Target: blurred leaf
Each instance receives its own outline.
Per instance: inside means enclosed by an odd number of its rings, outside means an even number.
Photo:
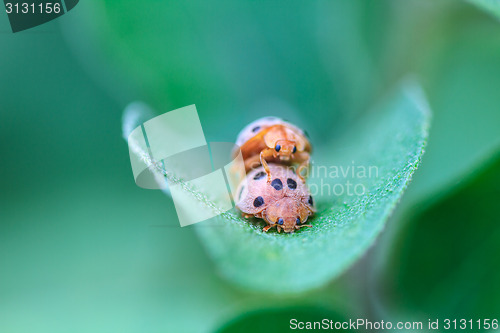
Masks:
[[[494,15],[498,18],[500,18],[500,0],[467,0],[470,2],[475,4],[479,7],[485,10]]]
[[[414,176],[414,184],[409,190],[403,202],[410,204],[424,200],[431,195],[442,194],[451,189],[458,180],[491,157],[492,152],[500,142],[500,113],[497,108],[500,103],[500,95],[497,88],[500,84],[500,67],[497,62],[500,57],[500,38],[498,22],[466,3],[459,1],[446,1],[430,2],[416,1],[395,2],[394,8],[398,21],[389,37],[392,41],[390,51],[387,56],[385,72],[397,78],[409,71],[418,73],[418,77],[428,95],[429,103],[433,111],[433,122],[429,134],[430,138],[422,166]]]
[[[371,7],[367,2],[353,1],[317,2],[289,1],[286,7],[277,2],[257,2],[197,1],[181,2],[155,1],[145,6],[138,6],[134,0],[99,2],[82,2],[70,19],[62,21],[68,33],[68,42],[93,75],[125,103],[135,100],[144,100],[157,110],[172,109],[195,103],[198,107],[204,128],[233,139],[239,129],[259,116],[260,102],[275,99],[284,101],[301,114],[304,126],[313,129],[312,136],[327,136],[342,126],[343,121],[365,111],[376,95],[372,88],[382,86],[376,64],[373,60],[376,56],[363,36],[365,29],[378,38],[385,35],[385,10],[379,10],[379,20],[364,28]],[[222,121],[233,124],[222,129],[219,125]],[[275,109],[276,116],[286,116]],[[131,89],[124,93],[123,84]],[[378,49],[381,43],[371,41]]]
[[[378,167],[378,177],[364,179],[365,194],[359,195],[345,192],[338,196],[319,194],[315,197],[320,210],[312,221],[313,228],[291,234],[263,233],[261,224],[255,225],[234,215],[229,218],[216,218],[209,222],[205,222],[196,228],[209,252],[226,278],[246,288],[277,293],[294,293],[321,286],[345,270],[374,242],[375,238],[382,229],[385,221],[400,198],[420,160],[427,133],[429,114],[418,88],[407,84],[390,99],[374,110],[369,116],[352,128],[348,129],[343,137],[330,145],[318,149],[316,155],[324,158],[315,160],[319,166],[347,166],[356,160],[356,164]],[[320,177],[312,180],[313,182],[334,180]]]
[[[388,306],[398,312],[405,310],[404,314],[426,318],[430,315],[436,318],[464,318],[471,319],[497,318],[500,310],[500,290],[497,286],[500,279],[500,228],[498,222],[498,199],[500,195],[500,153],[492,161],[448,197],[434,204],[411,220],[398,236],[397,241],[393,247],[393,253],[387,262],[387,268],[380,278],[381,288],[380,292]]]

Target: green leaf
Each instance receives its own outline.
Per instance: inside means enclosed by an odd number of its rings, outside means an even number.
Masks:
[[[393,245],[391,257],[383,256],[386,263],[384,272],[379,278],[381,303],[385,303],[386,307],[403,316],[414,316],[417,311],[424,314],[432,314],[432,318],[464,318],[471,319],[497,318],[500,310],[500,290],[497,286],[500,279],[500,227],[498,223],[498,199],[500,184],[500,148],[497,153],[487,165],[475,173],[449,196],[435,203],[413,218],[398,235]],[[391,295],[391,299],[386,299],[384,295]]]
[[[201,224],[196,228],[208,251],[218,266],[220,272],[228,279],[245,288],[276,293],[296,293],[321,286],[345,270],[368,249],[382,229],[387,218],[400,198],[421,158],[428,131],[429,115],[425,100],[416,85],[406,83],[390,98],[369,113],[367,117],[350,128],[338,140],[318,148],[315,154],[315,164],[325,166],[375,166],[378,170],[378,177],[360,179],[350,178],[366,186],[366,194],[349,196],[346,192],[339,196],[323,194],[315,196],[319,210],[312,222],[313,227],[291,234],[265,233],[261,231],[263,225],[249,222],[234,215],[229,218],[217,218]],[[328,186],[345,185],[348,179],[335,179],[324,177],[312,177],[311,186],[323,182]]]
[[[498,0],[467,0],[470,2],[475,4],[479,7],[485,10],[494,15],[498,18],[500,18],[500,1]]]

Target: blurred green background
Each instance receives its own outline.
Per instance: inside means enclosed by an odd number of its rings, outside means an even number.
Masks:
[[[297,313],[306,320],[364,318],[375,320],[399,320],[458,317],[471,319],[500,318],[498,215],[495,210],[500,194],[498,149],[500,145],[500,23],[495,16],[471,3],[458,1],[400,0],[360,1],[336,1],[240,2],[86,1],[55,21],[21,33],[11,34],[6,15],[0,15],[0,78],[0,151],[0,332],[228,332],[255,331],[265,327],[279,333],[289,331],[289,317]],[[433,112],[431,132],[422,165],[376,245],[348,271],[324,288],[292,297],[266,295],[239,289],[220,278],[191,227],[179,228],[172,200],[158,191],[146,191],[134,185],[126,143],[121,136],[121,112],[131,101],[142,100],[161,112],[196,103],[207,141],[233,141],[241,127],[260,116],[274,114],[304,125],[317,145],[345,130],[409,72],[422,84]]]

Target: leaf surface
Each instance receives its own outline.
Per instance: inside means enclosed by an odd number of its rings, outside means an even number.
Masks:
[[[228,279],[245,288],[276,293],[296,293],[321,286],[345,270],[368,249],[382,229],[386,220],[404,191],[420,161],[427,135],[429,122],[429,112],[424,98],[415,84],[405,83],[402,87],[343,134],[339,139],[319,147],[315,153],[315,165],[328,168],[328,174],[317,171],[316,175],[311,174],[310,186],[318,207],[318,212],[311,222],[313,228],[304,228],[293,234],[279,234],[273,231],[262,232],[263,223],[246,221],[237,212],[199,224],[196,228],[208,251],[218,266],[220,272]],[[330,171],[341,167],[345,169],[351,166],[377,169],[370,177],[358,177],[357,172],[344,177],[336,177]],[[351,192],[349,196],[346,183],[364,185],[365,193],[358,195]],[[341,187],[345,192],[340,194]]]

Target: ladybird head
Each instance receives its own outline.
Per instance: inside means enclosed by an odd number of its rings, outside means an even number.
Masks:
[[[298,199],[293,197],[285,197],[269,205],[266,209],[262,217],[270,224],[277,227],[278,231],[284,230],[284,232],[289,233],[293,232],[301,227],[301,225],[305,223],[308,217],[312,212],[309,208]]]
[[[297,146],[295,141],[287,140],[277,140],[274,146],[274,151],[275,149],[276,153],[280,158],[280,160],[286,161],[290,159],[291,155],[296,153],[297,151]]]
[[[271,126],[264,137],[265,143],[267,147],[275,150],[275,154],[280,157],[281,160],[286,160],[290,159],[291,155],[304,150],[305,146],[305,142],[301,135],[294,130],[284,125]]]

